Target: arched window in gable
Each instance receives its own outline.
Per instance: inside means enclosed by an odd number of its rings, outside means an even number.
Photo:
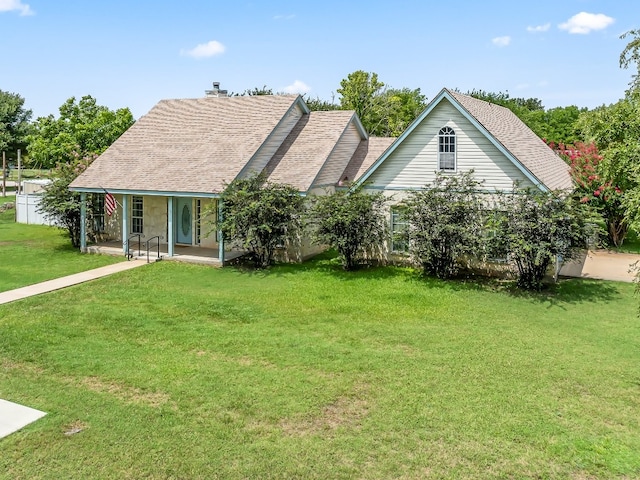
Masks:
[[[443,171],[456,171],[456,139],[455,132],[451,127],[446,126],[440,129],[438,137],[439,144],[438,157],[438,168]]]

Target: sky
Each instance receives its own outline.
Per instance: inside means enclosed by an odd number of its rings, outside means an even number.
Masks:
[[[640,3],[636,0],[556,0],[358,1],[325,1],[87,0],[0,0],[0,90],[19,94],[34,117],[59,115],[59,108],[68,98],[89,95],[112,110],[128,107],[137,119],[162,99],[202,97],[215,80],[231,93],[266,86],[277,92],[299,93],[338,103],[340,82],[357,69],[375,73],[387,87],[418,89],[430,100],[443,88],[507,93],[512,97],[538,98],[546,108],[574,105],[591,108],[621,99],[634,71],[619,68],[619,56],[628,41],[619,38],[622,33],[640,28]]]

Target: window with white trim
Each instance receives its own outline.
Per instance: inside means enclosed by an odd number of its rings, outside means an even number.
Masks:
[[[391,253],[407,253],[409,244],[408,237],[408,223],[400,211],[392,208],[391,213]]]
[[[143,196],[132,196],[132,204],[131,227],[131,233],[136,234],[143,234]]]
[[[456,140],[455,131],[451,128],[447,126],[441,128],[438,135],[438,169],[444,171],[456,171]]]

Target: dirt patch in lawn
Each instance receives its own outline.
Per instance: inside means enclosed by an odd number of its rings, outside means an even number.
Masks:
[[[124,402],[135,404],[142,404],[153,407],[159,407],[167,403],[170,399],[168,394],[161,392],[146,392],[138,388],[119,384],[114,382],[107,382],[97,377],[87,377],[79,381],[80,385],[94,392],[101,393],[107,393]],[[78,382],[74,378],[73,383]]]
[[[319,412],[303,418],[282,420],[279,426],[285,434],[296,437],[309,435],[330,433],[340,428],[347,428],[356,429],[360,427],[363,419],[368,415],[369,409],[369,403],[366,398],[366,394],[369,389],[367,385],[358,385],[348,394],[342,395],[329,404],[323,406]]]

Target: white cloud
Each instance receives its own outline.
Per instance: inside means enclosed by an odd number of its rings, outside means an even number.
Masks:
[[[530,86],[530,84],[528,83],[522,83],[517,85],[516,85],[515,89],[518,90],[525,90],[529,88]]]
[[[550,23],[546,23],[546,24],[535,26],[527,26],[527,31],[531,33],[537,33],[544,32],[548,31],[551,25]]]
[[[594,14],[585,12],[581,12],[571,17],[567,22],[558,25],[561,30],[566,30],[572,34],[587,34],[592,31],[601,30],[614,23],[615,19],[603,14]]]
[[[500,47],[505,47],[509,45],[511,41],[511,37],[509,36],[502,36],[500,37],[496,37],[492,39],[492,43],[497,46]]]
[[[283,88],[283,91],[287,93],[296,93],[303,94],[308,93],[311,89],[311,87],[310,87],[303,82],[298,80],[295,80],[293,84]]]
[[[28,4],[23,4],[21,0],[0,0],[0,12],[19,11],[21,16],[34,15],[35,13]]]
[[[276,15],[272,18],[275,20],[291,20],[295,18],[297,16],[294,14],[291,14],[287,15]]]
[[[209,57],[222,54],[226,48],[223,44],[217,41],[213,40],[207,43],[198,45],[192,49],[188,50],[181,50],[181,55],[189,56],[197,59]]]

